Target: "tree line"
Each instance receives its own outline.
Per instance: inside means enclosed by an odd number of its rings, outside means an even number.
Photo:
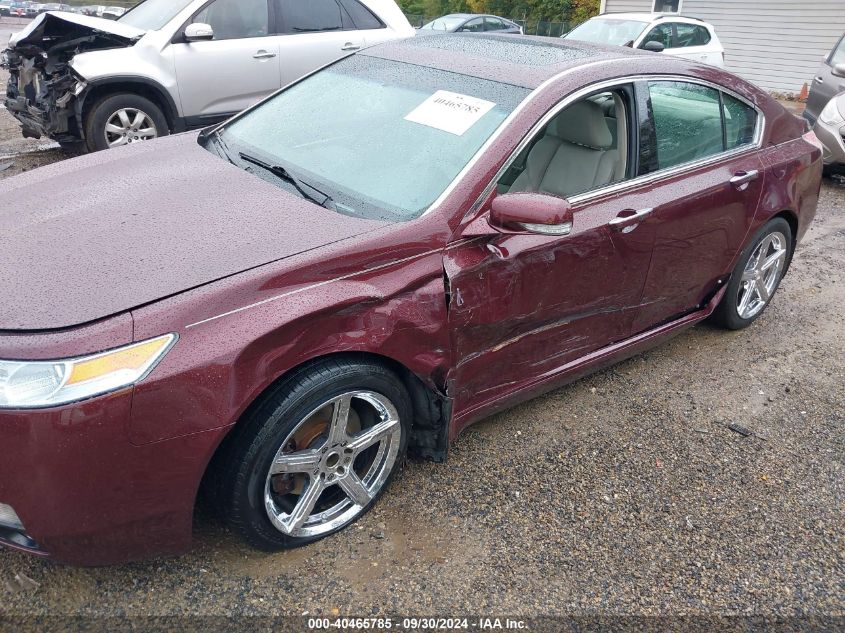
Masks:
[[[482,13],[517,19],[536,20],[579,23],[599,13],[600,0],[397,0],[400,7],[408,14],[430,16],[435,17],[452,13]]]

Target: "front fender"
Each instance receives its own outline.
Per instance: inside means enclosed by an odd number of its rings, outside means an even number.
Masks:
[[[288,371],[312,359],[336,353],[367,352],[394,360],[434,390],[444,385],[450,354],[441,250],[434,250],[359,273],[345,274],[306,285],[289,287],[279,294],[199,321],[186,320],[179,329],[180,341],[142,385],[136,386],[130,431],[131,442],[140,445],[235,424],[252,402]],[[136,337],[140,340],[163,326],[156,324],[173,317],[174,302],[189,299],[184,296],[136,311]],[[211,287],[192,292],[190,299],[208,305],[219,288]],[[227,285],[226,295],[236,291],[237,279]]]

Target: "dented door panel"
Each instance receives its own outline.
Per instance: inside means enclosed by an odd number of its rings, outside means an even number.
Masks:
[[[449,382],[457,411],[481,406],[547,372],[609,344],[629,337],[651,255],[655,226],[647,220],[622,232],[613,230],[608,224],[632,202],[624,196],[614,196],[574,209],[573,233],[563,237],[523,234],[471,239],[454,243],[447,249],[443,263],[450,287],[450,320],[454,365]]]

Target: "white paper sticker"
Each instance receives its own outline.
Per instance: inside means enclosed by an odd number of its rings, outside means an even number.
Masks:
[[[486,114],[495,107],[495,103],[469,96],[442,90],[436,92],[406,116],[405,120],[448,132],[455,135],[462,136]]]

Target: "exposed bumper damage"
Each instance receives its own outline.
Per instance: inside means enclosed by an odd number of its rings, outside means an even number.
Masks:
[[[10,74],[6,92],[5,107],[20,121],[24,137],[40,138],[44,136],[61,141],[69,141],[81,138],[82,132],[77,122],[81,119],[82,96],[87,87],[85,80],[75,74],[69,62],[81,52],[131,46],[142,36],[144,32],[106,20],[58,12],[48,12],[39,16],[26,28],[11,39],[9,48],[4,52],[2,65]]]

